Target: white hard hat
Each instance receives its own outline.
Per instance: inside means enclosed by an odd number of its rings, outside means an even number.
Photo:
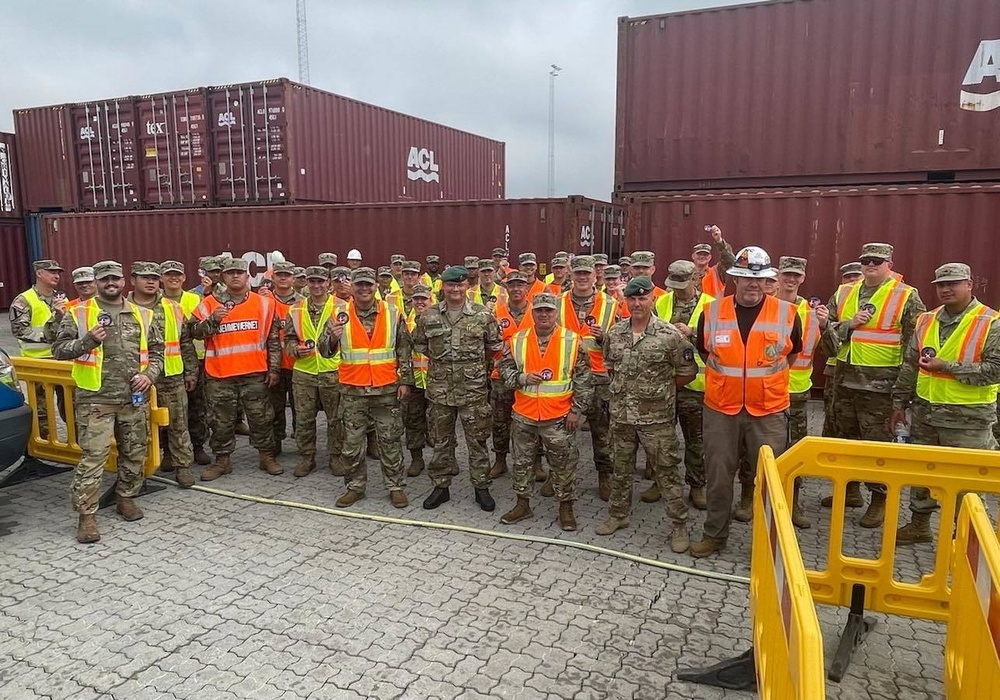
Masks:
[[[771,261],[767,252],[762,248],[755,246],[746,246],[738,252],[733,266],[725,273],[734,277],[759,278],[771,278],[776,277],[776,271],[771,266]]]
[[[354,260],[361,261],[362,257],[361,252],[357,249],[351,249],[347,255],[347,260]]]

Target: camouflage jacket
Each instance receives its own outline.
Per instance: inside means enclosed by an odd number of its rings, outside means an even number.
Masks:
[[[184,368],[183,375],[168,377],[162,374],[157,382],[162,385],[167,382],[179,382],[189,380],[197,380],[200,366],[190,330],[190,323],[186,322],[180,325],[180,349]],[[150,305],[141,304],[134,299],[133,293],[129,293],[127,299],[138,305],[150,309],[153,313],[154,322],[160,327],[162,333],[165,333],[165,323],[162,302],[164,297],[162,292],[158,292],[155,301]]]
[[[730,244],[727,241],[723,240],[713,244],[720,257],[719,262],[714,266],[718,274],[721,281],[725,284],[728,279],[726,273],[732,267],[735,262],[735,254]],[[699,294],[703,292],[701,282],[704,275],[696,273],[697,277],[696,282],[696,289]]]
[[[461,311],[461,315],[454,324],[448,318],[446,301],[424,310],[417,319],[413,335],[413,344],[416,351],[428,357],[428,371],[426,381],[426,395],[429,401],[449,406],[462,406],[487,400],[494,355],[502,349],[502,335],[496,318],[484,306],[467,301]]]
[[[694,348],[673,325],[653,316],[638,339],[634,339],[630,320],[623,320],[615,324],[603,338],[603,350],[611,381],[609,388],[611,421],[634,425],[649,425],[674,422],[676,413],[676,391],[675,376],[696,376],[698,368],[695,361]]]
[[[33,315],[23,293],[17,295],[11,303],[9,311],[9,319],[11,330],[15,340],[31,342],[52,342],[54,335],[50,332],[46,338],[45,328],[34,332],[31,325]],[[39,298],[52,310],[55,294],[45,297],[39,293]]]
[[[281,365],[280,320],[274,315],[268,334],[267,342],[268,372],[274,374],[280,373]],[[210,317],[201,322],[192,316],[189,325],[189,331],[192,337],[199,340],[203,340],[218,332],[220,322]],[[217,291],[213,295],[219,302],[224,303],[233,298],[224,287],[221,293]],[[256,294],[250,291],[246,294]]]
[[[100,389],[96,391],[76,389],[76,404],[85,404],[127,405],[131,402],[132,390],[130,384],[133,376],[140,372],[139,360],[141,328],[140,323],[130,305],[121,306],[109,305],[97,297],[97,302],[101,310],[110,314],[115,321],[107,327],[108,335],[102,344],[103,358]],[[59,360],[73,360],[86,354],[98,346],[89,335],[81,339],[74,314],[64,314],[53,345],[53,356]],[[156,383],[162,374],[164,345],[161,325],[154,320],[148,329],[147,340],[149,360],[144,374]]]

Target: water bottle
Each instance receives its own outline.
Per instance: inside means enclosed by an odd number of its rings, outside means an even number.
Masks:
[[[134,392],[131,396],[131,402],[133,406],[142,406],[145,402],[145,392]]]
[[[907,444],[911,442],[910,437],[910,432],[909,423],[901,422],[895,426],[893,442]]]

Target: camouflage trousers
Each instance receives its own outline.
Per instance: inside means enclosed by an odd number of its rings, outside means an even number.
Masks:
[[[684,455],[685,481],[691,488],[704,487],[706,483],[704,460],[704,447],[702,431],[702,417],[704,401],[704,393],[681,388],[676,393],[676,416],[684,438],[685,448]]]
[[[367,435],[373,426],[377,441],[384,483],[388,491],[402,490],[405,484],[401,443],[402,437],[402,420],[400,403],[395,394],[367,396],[343,393],[340,399],[340,407],[345,433],[343,451],[343,457],[348,470],[344,478],[348,489],[363,494],[367,485],[367,468],[366,457]]]
[[[165,428],[166,438],[166,450],[174,466],[185,467],[191,466],[194,460],[193,449],[188,426],[188,414],[187,393],[185,389],[183,377],[176,377],[162,378],[156,382],[157,402],[158,406],[167,407],[169,414],[169,425]]]
[[[203,360],[200,365],[197,383],[193,391],[187,393],[188,405],[188,428],[193,449],[202,448],[209,440],[209,429],[205,395],[205,387],[206,379]]]
[[[82,451],[81,460],[75,470],[71,491],[73,509],[82,514],[97,514],[103,473],[110,454],[112,438],[116,441],[118,454],[117,469],[116,494],[125,497],[136,497],[141,490],[144,482],[144,465],[149,439],[149,403],[140,406],[126,405],[76,404],[76,421],[79,432],[78,442]]]
[[[461,420],[469,457],[469,470],[472,483],[475,488],[488,488],[490,484],[487,442],[491,432],[491,411],[488,401],[484,400],[456,407],[431,402],[428,417],[429,428],[434,450],[428,470],[432,482],[435,487],[448,487],[451,482],[451,472],[456,463],[455,451],[457,442],[456,433],[456,421]]]
[[[610,474],[613,470],[612,461],[612,440],[610,424],[610,416],[608,406],[610,398],[609,383],[594,383],[594,398],[585,415],[589,426],[595,465],[598,473],[606,473]]]
[[[273,407],[266,382],[266,372],[221,379],[206,377],[206,400],[211,409],[208,413],[212,431],[210,447],[216,455],[230,455],[235,449],[235,427],[239,419],[239,407],[244,410],[248,421],[251,445],[257,450],[274,455],[275,449],[273,419]]]
[[[490,401],[492,412],[492,440],[494,452],[498,454],[506,454],[511,451],[511,429],[515,394],[514,390],[505,387],[501,381],[497,379],[491,380]]]
[[[327,429],[327,451],[330,458],[340,455],[343,444],[343,421],[337,419],[340,401],[340,393],[337,373],[325,373],[317,375],[311,375],[301,372],[293,372],[294,423],[295,437],[298,453],[302,459],[314,458],[317,451],[317,420],[320,410],[323,411]]]
[[[825,383],[823,391],[824,411],[824,418],[822,432],[822,437],[838,437],[835,410],[835,406],[837,390],[837,380],[835,375],[825,375]]]
[[[834,410],[835,429],[838,437],[846,439],[888,442],[892,440],[889,428],[889,420],[892,410],[891,394],[859,390],[842,386],[837,386]],[[886,488],[884,484],[868,482],[867,487],[874,492],[886,493]]]
[[[287,436],[286,407],[290,404],[292,408],[292,432],[294,436],[296,416],[296,410],[293,392],[293,370],[281,368],[278,383],[269,389],[269,394],[273,411],[273,426],[275,445],[278,446]]]
[[[406,449],[412,451],[421,450],[428,445],[428,403],[424,389],[411,387],[410,395],[403,403],[402,410],[405,435]]]
[[[49,413],[45,398],[45,389],[43,384],[40,383],[35,385],[36,407],[36,412],[38,417],[39,427],[39,436],[44,440],[48,439],[50,432],[48,428],[48,419]],[[66,409],[67,397],[64,392],[71,391],[71,389],[54,385],[53,390],[53,396],[57,411],[64,423],[66,422]]]
[[[675,524],[685,524],[688,519],[688,510],[683,498],[683,491],[679,471],[680,460],[679,447],[675,425],[670,423],[637,426],[618,422],[610,424],[614,458],[614,468],[609,513],[612,518],[623,519],[630,516],[632,501],[633,481],[638,447],[643,447],[653,471],[654,478],[664,498],[668,515]]]
[[[789,447],[808,435],[808,415],[807,410],[810,391],[790,394],[789,421],[789,428],[790,434]]]
[[[557,501],[576,501],[576,474],[579,457],[576,435],[567,431],[564,418],[540,423],[528,423],[515,416],[511,423],[511,442],[513,449],[513,465],[512,478],[514,493],[519,496],[530,497],[533,492],[535,481],[533,465],[540,454],[539,447],[544,447],[550,467],[552,483]]]

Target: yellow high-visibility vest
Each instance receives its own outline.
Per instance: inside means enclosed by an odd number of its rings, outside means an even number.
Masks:
[[[673,291],[668,291],[655,300],[654,311],[656,316],[669,323],[672,316],[674,297]],[[684,387],[687,389],[705,393],[705,365],[699,353],[695,352],[695,361],[698,367],[698,372],[695,379]],[[715,300],[714,298],[705,293],[701,293],[691,317],[686,325],[695,330],[707,304]]]
[[[164,376],[170,377],[183,374],[184,369],[180,346],[180,334],[185,318],[184,311],[179,304],[164,297],[161,300],[164,316]]]
[[[92,391],[99,391],[102,384],[103,346],[99,345],[87,354],[77,358],[73,362],[72,376],[78,388]],[[140,353],[139,362],[140,372],[145,371],[148,366],[148,330],[152,322],[152,312],[129,301],[125,301],[131,312],[138,318],[140,327]],[[73,311],[78,329],[78,338],[83,339],[91,329],[97,326],[100,308],[94,299],[89,299],[76,307]]]
[[[320,332],[334,314],[337,307],[334,296],[329,296],[321,312],[318,324],[314,326],[308,311],[308,299],[297,301],[291,308],[289,312],[296,334],[300,341],[313,341],[314,347],[318,342]],[[311,375],[317,375],[321,373],[338,371],[340,363],[340,356],[339,351],[333,358],[325,358],[317,351],[306,357],[296,358],[293,369]],[[342,307],[346,314],[346,302]]]
[[[853,330],[848,339],[840,348],[838,360],[857,366],[872,367],[897,367],[902,363],[901,324],[903,310],[914,289],[893,277],[880,286],[868,303],[875,307],[874,315],[867,323]],[[852,318],[860,309],[859,294],[863,280],[848,286],[840,286],[837,300],[838,318],[842,321]]]
[[[807,300],[802,300],[798,305],[797,311],[802,327],[803,336],[802,340],[803,346],[790,370],[789,391],[794,394],[809,391],[812,387],[813,357],[820,338],[819,324],[814,311],[810,308]]]
[[[956,329],[942,346],[940,340],[938,315],[942,307],[922,314],[918,317],[915,331],[918,349],[932,348],[937,358],[947,362],[979,362],[991,325],[998,315],[996,311],[976,301],[975,306],[967,311]],[[922,399],[933,404],[966,405],[994,403],[997,399],[998,385],[972,386],[959,382],[953,374],[931,372],[919,367],[915,393]]]
[[[40,340],[27,341],[22,339],[18,339],[21,353],[24,357],[46,359],[52,359],[51,345],[43,341],[45,323],[51,318],[52,314],[50,307],[46,304],[33,287],[22,293],[29,306],[31,313],[31,323],[32,337]]]

